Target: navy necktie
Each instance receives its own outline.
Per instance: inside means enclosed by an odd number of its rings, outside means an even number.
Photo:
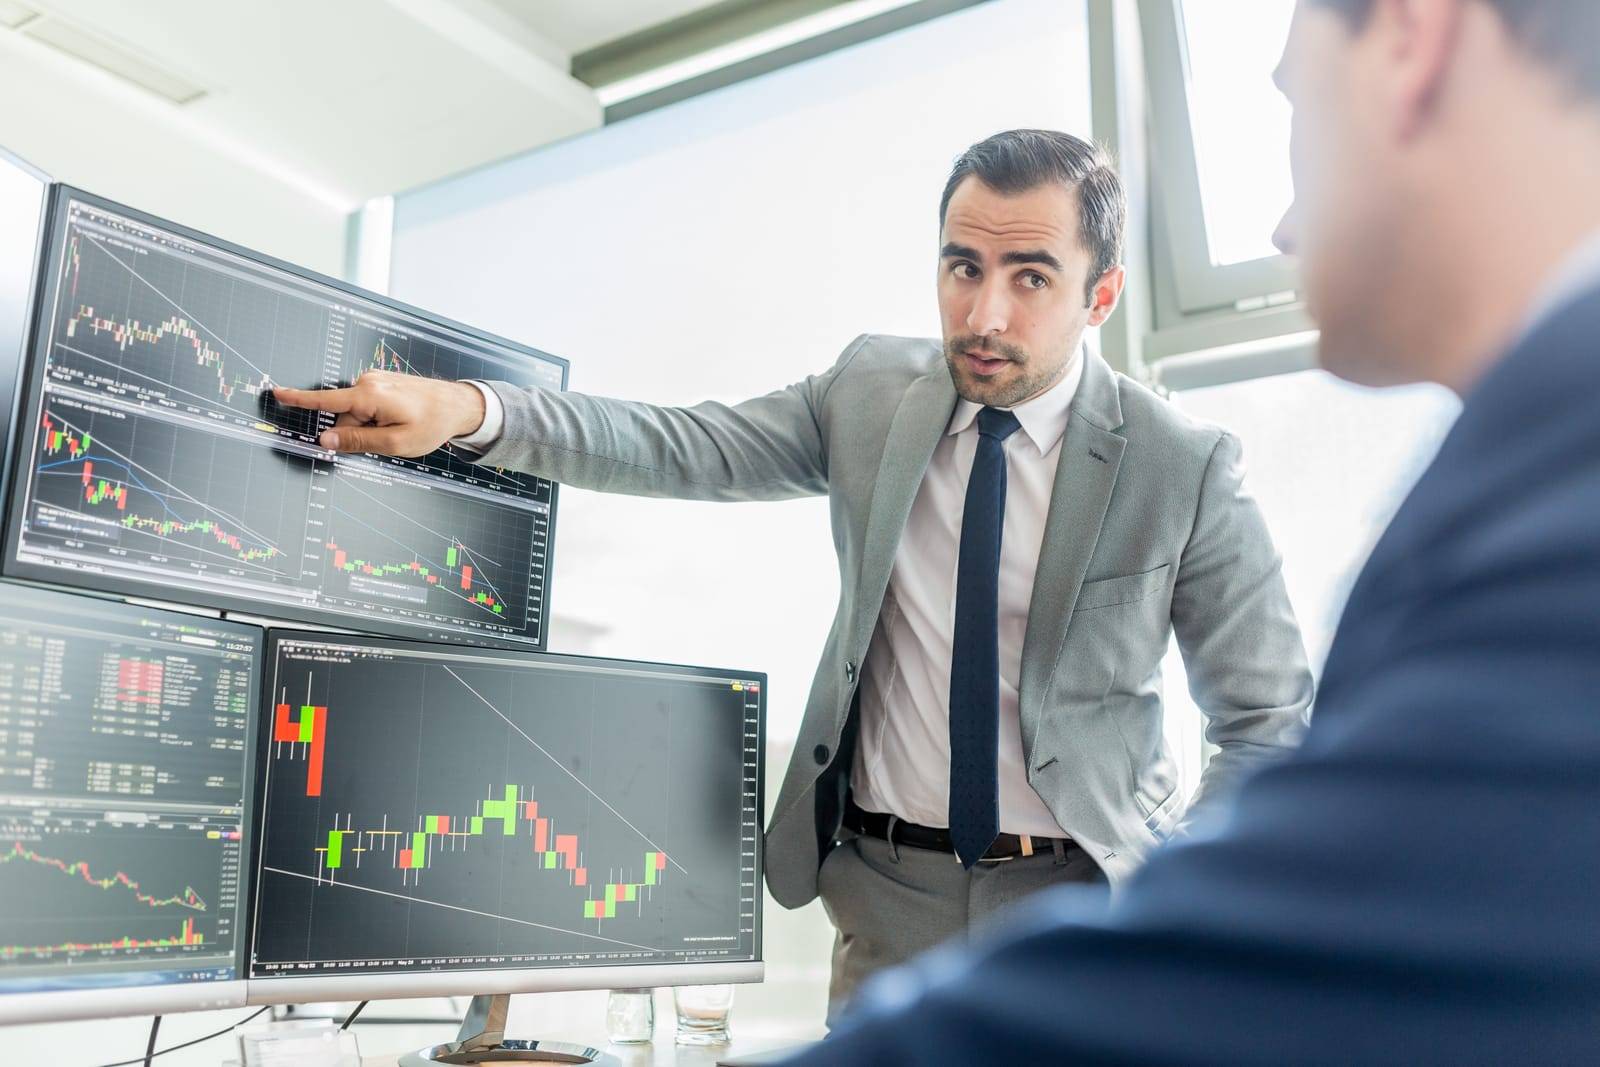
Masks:
[[[998,792],[997,767],[999,683],[998,644],[998,580],[1006,490],[1006,462],[1002,442],[1021,426],[1013,412],[985,407],[978,414],[979,439],[966,493],[960,536],[949,707],[950,755],[949,823],[952,842],[964,867],[969,869],[983,856],[998,834]]]

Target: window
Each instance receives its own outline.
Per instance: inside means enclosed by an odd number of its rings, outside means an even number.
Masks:
[[[1288,265],[1270,244],[1273,230],[1292,197],[1288,166],[1289,107],[1269,80],[1286,40],[1294,0],[1230,0],[1226,4],[1200,0],[1153,0],[1140,4],[1150,95],[1158,271],[1175,295],[1180,312],[1189,313],[1255,301],[1296,288]]]
[[[1374,391],[1345,383],[1320,370],[1314,370],[1174,393],[1174,401],[1195,416],[1224,426],[1241,438],[1245,457],[1246,485],[1261,507],[1283,561],[1283,573],[1314,671],[1319,675],[1350,588],[1383,529],[1432,458],[1460,408],[1454,394],[1433,385]],[[1165,675],[1169,741],[1180,758],[1184,786],[1192,790],[1198,778],[1202,719],[1189,697],[1181,660],[1175,648],[1167,656]]]
[[[1294,0],[1231,0],[1225,11],[1202,0],[1181,7],[1188,65],[1189,121],[1194,144],[1210,264],[1223,265],[1275,256],[1270,236],[1293,197],[1288,161],[1289,105],[1271,85],[1271,73],[1283,51]]]

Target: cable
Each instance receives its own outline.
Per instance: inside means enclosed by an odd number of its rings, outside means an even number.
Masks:
[[[151,1059],[222,1036],[253,1020],[270,1009],[270,1005],[261,1008],[230,1026],[210,1034],[157,1051],[149,1052],[145,1056],[103,1065],[100,1067],[136,1067],[141,1064],[148,1064]],[[153,1049],[155,1028],[153,1026],[151,1044]]]
[[[155,1055],[155,1048],[162,1018],[161,1014],[157,1014],[153,1018],[144,1061],[145,1067],[150,1067],[151,1062]]]
[[[370,1000],[362,1000],[357,1006],[346,1018],[339,1028],[342,1031],[347,1030],[360,1014],[365,1007],[370,1003]]]

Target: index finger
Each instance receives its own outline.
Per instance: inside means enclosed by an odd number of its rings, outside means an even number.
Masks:
[[[314,410],[341,413],[349,411],[354,403],[354,387],[319,389],[297,389],[285,387],[273,387],[272,394],[275,400],[283,405]]]

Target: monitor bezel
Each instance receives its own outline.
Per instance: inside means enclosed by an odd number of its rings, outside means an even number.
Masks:
[[[43,270],[52,182],[46,174],[0,147],[0,183],[8,186],[15,181],[19,193],[26,187],[32,194],[27,205],[0,196],[0,211],[9,216],[7,223],[21,229],[32,228],[34,243],[26,259],[26,278],[7,279],[22,284],[0,286],[0,509],[9,496],[12,455],[25,389],[24,378],[34,334],[34,311]]]
[[[66,231],[66,205],[75,200],[240,257],[314,285],[325,286],[350,299],[369,302],[400,315],[409,315],[522,356],[559,365],[563,391],[571,374],[568,360],[234,243],[64,183],[50,185],[37,260],[33,300],[25,329],[28,342],[21,356],[24,380],[18,389],[9,442],[15,445],[7,462],[4,535],[0,547],[0,575],[46,585],[162,601],[171,600],[171,587],[157,580],[144,581],[115,574],[26,562],[20,558],[20,540],[29,478],[24,466],[30,450],[21,445],[23,424],[31,426],[43,403],[45,357],[40,347],[49,334],[47,321],[59,286],[58,272],[51,269]],[[382,619],[234,596],[209,589],[185,589],[186,603],[223,612],[331,628],[354,628],[397,638],[458,645],[541,652],[548,647],[560,485],[552,480],[538,641],[487,633],[476,634],[427,625],[411,626]]]
[[[166,982],[122,985],[114,984],[6,993],[0,991],[0,1025],[225,1009],[245,1006],[248,986],[245,976],[251,949],[250,917],[254,899],[254,861],[257,854],[256,842],[259,754],[247,742],[244,762],[239,883],[241,900],[237,920],[233,978],[214,982]],[[267,632],[264,627],[218,616],[202,610],[192,613],[128,601],[122,598],[29,582],[0,580],[0,589],[19,588],[41,595],[97,601],[126,612],[152,612],[178,620],[198,618],[232,631],[251,641],[255,684],[249,688],[246,738],[260,738],[260,707]]]
[[[638,965],[498,969],[259,977],[251,974],[258,903],[260,851],[266,814],[266,761],[272,756],[265,716],[259,720],[254,814],[251,820],[255,829],[248,886],[251,929],[243,971],[251,1006],[328,999],[385,999],[710,984],[756,983],[764,980],[764,939],[766,783],[766,733],[769,703],[767,672],[620,658],[516,649],[511,651],[535,663],[656,668],[682,672],[689,676],[713,674],[758,680],[762,690],[757,722],[756,814],[757,818],[753,958],[746,960]],[[281,627],[268,628],[264,645],[260,705],[266,708],[282,641],[361,645],[369,647],[449,651],[452,646],[371,634],[350,634]]]

